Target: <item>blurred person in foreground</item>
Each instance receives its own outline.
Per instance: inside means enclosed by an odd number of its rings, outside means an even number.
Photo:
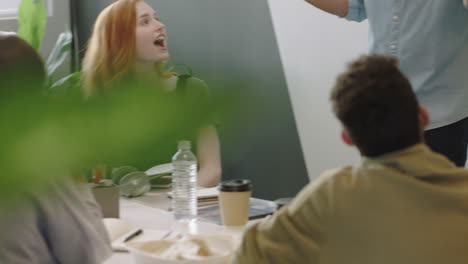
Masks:
[[[14,200],[4,201],[0,204],[0,225],[2,231],[0,235],[0,263],[100,263],[110,256],[111,250],[109,239],[101,218],[101,212],[92,195],[87,185],[80,183],[72,176],[54,177],[44,177],[43,182],[38,186],[29,186],[18,188],[21,193],[16,196]],[[2,101],[7,102],[20,102],[14,98],[21,97],[39,98],[42,94],[46,76],[45,70],[42,60],[37,52],[23,40],[15,36],[0,35],[0,86]],[[34,116],[38,110],[33,106],[29,105],[22,107],[29,108],[30,116]]]
[[[137,89],[142,87],[155,91],[154,96],[165,97],[177,96],[196,107],[204,107],[203,102],[207,100],[208,92],[206,84],[202,81],[193,77],[179,76],[172,72],[166,72],[163,68],[164,62],[170,58],[167,45],[167,36],[165,27],[152,7],[142,0],[118,0],[107,7],[100,13],[95,23],[93,30],[83,62],[83,85],[85,97],[106,96],[123,89]],[[181,135],[169,135],[168,139],[156,146],[151,146],[151,150],[141,154],[138,161],[133,165],[143,171],[155,165],[170,162],[172,155],[176,152],[177,140],[188,139],[192,142],[192,149],[197,156],[199,165],[197,184],[203,187],[212,187],[219,183],[221,176],[220,146],[217,131],[214,125],[206,123],[193,131],[179,131]],[[155,119],[163,119],[173,113],[167,112],[155,115]]]
[[[356,165],[326,171],[302,190],[289,206],[283,208],[271,217],[254,225],[247,230],[233,262],[245,264],[252,263],[328,263],[391,264],[468,263],[468,245],[465,240],[468,235],[468,171],[455,165],[445,157],[430,150],[424,143],[424,128],[429,122],[428,112],[419,105],[408,80],[400,71],[396,59],[379,55],[363,56],[350,64],[346,72],[340,75],[331,94],[333,110],[343,127],[341,137],[346,144],[356,146],[362,157]]]

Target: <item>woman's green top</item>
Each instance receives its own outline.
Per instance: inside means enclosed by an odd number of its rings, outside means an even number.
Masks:
[[[146,170],[156,165],[170,163],[173,155],[177,152],[178,141],[183,140],[190,140],[192,152],[196,154],[197,140],[197,129],[207,121],[200,120],[201,117],[197,115],[205,111],[208,113],[210,109],[206,109],[201,111],[194,111],[195,113],[192,117],[190,107],[194,110],[200,110],[200,108],[208,108],[208,88],[204,81],[190,76],[178,76],[176,88],[174,91],[170,92],[169,96],[176,96],[176,100],[182,100],[182,106],[189,108],[179,113],[173,113],[165,112],[160,114],[165,115],[184,115],[183,117],[179,116],[174,116],[175,121],[174,124],[178,129],[170,129],[170,134],[166,134],[156,145],[149,146],[143,150],[139,156],[134,159],[133,164],[126,164],[133,166],[142,171]],[[154,118],[159,118],[156,114]]]

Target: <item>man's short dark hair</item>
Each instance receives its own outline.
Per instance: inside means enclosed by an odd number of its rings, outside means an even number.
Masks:
[[[409,81],[399,69],[397,60],[391,57],[379,55],[363,56],[349,64],[347,71],[339,76],[331,94],[331,100],[334,113],[341,122],[348,135],[360,151],[362,155],[372,157],[399,150],[420,142],[422,137],[420,125],[418,119],[418,103]]]

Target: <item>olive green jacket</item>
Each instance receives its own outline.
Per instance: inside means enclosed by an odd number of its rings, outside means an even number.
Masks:
[[[320,263],[393,264],[468,263],[468,170],[458,168],[444,157],[431,151],[427,146],[421,144],[376,158],[363,157],[356,166],[332,170],[326,172],[303,189],[290,206],[281,210],[272,217],[249,228],[233,262],[245,264],[280,263],[288,264],[299,263]]]

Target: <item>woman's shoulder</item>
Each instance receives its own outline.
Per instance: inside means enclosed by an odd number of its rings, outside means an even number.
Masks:
[[[207,88],[207,85],[205,81],[196,77],[190,76],[187,79],[187,80],[189,83],[191,85],[195,87],[198,86],[198,87],[202,87]]]
[[[192,76],[186,75],[180,75],[178,76],[177,77],[177,90],[185,94],[204,96],[208,96],[209,94],[209,90],[207,85],[206,82],[198,78]]]

